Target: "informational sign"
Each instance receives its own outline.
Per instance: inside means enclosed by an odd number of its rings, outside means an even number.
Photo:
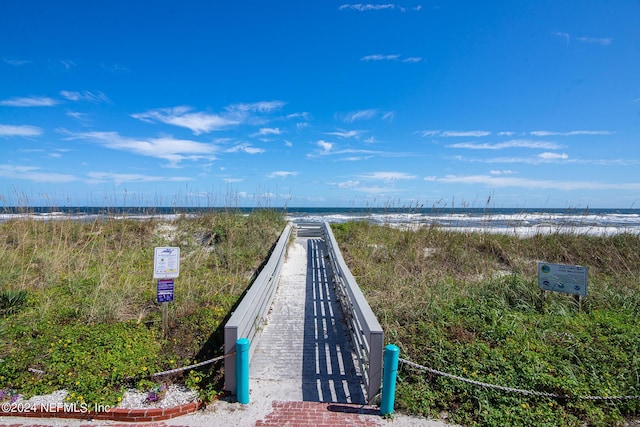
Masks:
[[[174,279],[160,279],[157,283],[157,299],[159,303],[168,302],[172,302],[174,299]]]
[[[179,275],[180,247],[156,247],[154,253],[154,279],[162,279],[177,278]]]
[[[582,296],[587,296],[587,285],[588,267],[570,265],[543,263],[538,263],[538,282],[540,290],[553,291]]]

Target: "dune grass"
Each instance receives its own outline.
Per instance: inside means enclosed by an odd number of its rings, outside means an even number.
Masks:
[[[353,222],[332,226],[346,261],[385,330],[386,341],[400,346],[402,357],[428,367],[482,382],[567,396],[640,396],[640,236],[628,234],[607,237],[559,233],[525,238],[487,233],[462,233],[427,227],[410,232],[362,222]],[[584,425],[607,426],[622,424],[625,418],[639,415],[639,400],[592,401],[581,399],[556,399],[533,397],[481,387],[415,370],[401,364],[396,404],[410,412],[435,417],[444,417],[463,425],[518,426],[580,426]],[[589,266],[588,295],[579,313],[572,296],[549,293],[543,301],[536,279],[538,261]]]
[[[285,224],[282,213],[265,209],[245,215],[233,210],[221,210],[193,217],[179,216],[170,222],[157,219],[136,220],[124,218],[92,221],[19,219],[0,223],[0,257],[4,271],[0,278],[0,388],[28,396],[66,389],[70,393],[68,399],[75,402],[114,405],[127,387],[154,388],[149,374],[181,366],[221,354],[222,336],[221,326],[276,241]],[[156,246],[179,246],[181,250],[180,276],[175,281],[175,301],[169,304],[169,329],[166,339],[161,334],[161,307],[156,301],[156,286],[153,276],[153,251]],[[180,382],[199,389],[204,399],[212,398],[220,389],[218,367],[156,380]]]

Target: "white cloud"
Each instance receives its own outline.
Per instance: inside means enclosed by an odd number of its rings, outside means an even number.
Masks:
[[[554,142],[535,141],[525,140],[513,140],[499,143],[458,143],[449,145],[446,147],[455,148],[463,148],[477,150],[496,150],[512,148],[550,149],[559,149],[565,147]]]
[[[13,59],[3,58],[3,61],[8,64],[14,66],[20,66],[28,64],[29,64],[33,61],[25,60],[19,60]]]
[[[567,163],[567,162],[574,163],[579,163],[577,160],[569,160],[569,156],[564,153],[541,153],[541,154],[529,157],[506,157],[484,158],[468,158],[461,156],[453,156],[454,160],[470,162],[493,164],[496,163],[517,163],[537,165],[543,163],[554,163],[558,162]],[[581,161],[580,163],[590,163],[590,162]]]
[[[601,38],[583,37],[579,37],[577,40],[584,43],[597,44],[604,46],[609,45],[611,44],[613,39],[611,38]]]
[[[532,189],[548,189],[568,191],[575,190],[631,190],[635,191],[640,190],[640,183],[607,183],[587,181],[565,181],[543,180],[509,177],[496,177],[485,175],[450,175],[436,179],[437,182],[446,183],[479,184],[494,187],[514,187]]]
[[[394,112],[387,112],[383,114],[382,117],[383,120],[393,120],[395,115]]]
[[[534,131],[530,132],[531,135],[538,136],[566,136],[589,135],[612,135],[616,133],[612,131],[592,130],[579,130],[564,132],[557,132],[551,131],[541,130],[539,131]]]
[[[282,134],[282,131],[278,128],[261,128],[258,132],[252,135],[253,136],[278,135]]]
[[[545,152],[540,154],[539,153],[538,157],[544,160],[565,160],[569,158],[569,156],[565,153],[557,153]]]
[[[74,61],[68,60],[58,60],[59,64],[66,70],[68,70],[76,66],[76,63]]]
[[[82,124],[86,124],[90,121],[88,118],[88,114],[79,112],[69,111],[65,114]]]
[[[516,172],[509,170],[491,170],[490,173],[492,175],[508,175],[515,174]]]
[[[234,114],[238,114],[243,115],[250,112],[265,113],[276,111],[284,107],[286,103],[282,101],[259,101],[261,102],[249,103],[239,103],[233,104],[225,108],[228,111]]]
[[[339,10],[343,10],[347,9],[359,11],[361,12],[365,11],[393,9],[397,6],[394,4],[344,4],[338,7]]]
[[[348,181],[337,183],[337,186],[340,188],[345,189],[358,187],[360,185],[360,181],[356,181],[350,180]]]
[[[294,113],[286,115],[286,119],[290,119],[301,118],[305,120],[309,120],[312,118],[311,117],[310,113],[306,112],[301,112],[303,113]]]
[[[12,179],[26,180],[41,183],[66,183],[76,181],[78,178],[72,175],[46,172],[41,171],[41,169],[37,167],[25,166],[21,166],[5,164],[6,165],[0,165],[0,176]]]
[[[321,140],[316,143],[316,145],[318,145],[320,147],[323,153],[328,153],[332,150],[334,145],[333,143],[322,140]]]
[[[231,126],[240,124],[241,120],[228,118],[215,114],[210,114],[199,112],[190,112],[191,108],[183,105],[178,107],[154,110],[148,111],[144,113],[132,114],[132,117],[147,122],[151,122],[156,121],[177,126],[188,128],[196,135],[213,131],[227,128]]]
[[[422,61],[422,58],[420,57],[408,57],[402,60],[404,61],[401,62],[410,63],[417,63]]]
[[[174,165],[183,160],[197,160],[201,159],[214,160],[215,158],[214,154],[218,149],[215,145],[188,140],[183,140],[167,137],[139,139],[120,136],[117,132],[96,132],[74,133],[62,130],[62,133],[68,134],[68,139],[79,139],[93,141],[111,149],[128,152],[135,154],[140,155],[167,160]]]
[[[374,172],[367,174],[359,175],[360,178],[365,179],[371,179],[387,181],[412,180],[417,178],[415,175],[411,175],[401,172]]]
[[[441,132],[441,130],[428,130],[426,131],[420,131],[417,133],[421,134],[422,137],[429,137],[438,136]]]
[[[123,174],[100,172],[92,172],[87,175],[91,178],[87,181],[91,184],[97,184],[107,182],[114,182],[115,185],[120,185],[124,183],[138,183],[161,182],[168,182],[166,181],[179,182],[190,181],[192,178],[184,177],[167,177],[153,176],[138,174]]]
[[[31,97],[16,97],[0,101],[0,105],[4,106],[19,107],[34,107],[53,106],[59,103],[57,100],[47,97],[29,96]]]
[[[357,130],[349,130],[351,131],[343,130],[339,130],[341,131],[331,132],[326,132],[327,135],[338,136],[336,137],[345,138],[359,138],[364,132],[365,131]]]
[[[236,183],[242,182],[246,181],[242,178],[224,178],[223,180],[227,183]]]
[[[20,136],[24,137],[37,136],[41,135],[43,133],[42,129],[37,127],[25,125],[18,126],[10,125],[0,125],[0,137],[5,136]]]
[[[440,136],[445,137],[482,137],[491,135],[491,132],[485,131],[481,131],[478,130],[474,131],[443,131],[440,135]]]
[[[570,41],[570,35],[569,33],[561,32],[555,32],[554,35],[565,39],[567,45],[569,45]]]
[[[130,73],[131,71],[129,68],[123,65],[117,64],[109,65],[105,64],[101,64],[101,67],[104,71],[116,74],[121,74]]]
[[[449,130],[445,131],[439,130],[427,130],[417,132],[424,137],[434,137],[438,136],[443,137],[483,137],[491,135],[491,132],[487,131],[476,130],[472,131],[457,131]]]
[[[289,147],[293,147],[293,143],[291,141],[287,140],[284,141],[285,145],[285,146]]]
[[[385,55],[381,54],[374,54],[372,55],[368,55],[361,58],[361,61],[381,61],[396,60],[401,56],[398,54],[389,54]]]
[[[374,109],[366,109],[363,110],[347,113],[343,120],[346,122],[351,123],[358,120],[369,120],[373,118],[378,114],[378,110]]]
[[[298,175],[298,172],[292,171],[276,171],[267,175],[267,178],[287,178],[291,176],[294,177]]]
[[[240,152],[244,152],[248,154],[258,154],[263,153],[266,151],[263,149],[254,147],[249,144],[243,143],[245,144],[240,144],[226,150],[225,152],[230,153]]]
[[[112,101],[103,93],[99,91],[95,93],[88,91],[79,92],[75,91],[61,91],[60,94],[65,98],[72,101],[83,101],[95,103],[111,103]]]
[[[152,110],[142,113],[133,114],[132,117],[149,123],[156,122],[160,122],[172,125],[188,128],[196,135],[213,131],[220,130],[246,123],[253,124],[259,124],[266,121],[255,114],[263,114],[272,112],[283,107],[285,103],[281,101],[264,101],[253,103],[240,103],[227,106],[223,114],[216,114],[200,112],[192,112],[192,108],[187,106],[182,106]]]

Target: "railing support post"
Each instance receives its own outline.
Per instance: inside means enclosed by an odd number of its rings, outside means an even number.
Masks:
[[[241,338],[236,341],[236,377],[237,401],[242,404],[249,404],[249,359],[250,341],[246,338]]]
[[[399,349],[396,345],[390,344],[385,347],[384,354],[384,365],[382,391],[380,410],[380,414],[384,416],[393,413],[394,407],[397,374],[399,359]]]

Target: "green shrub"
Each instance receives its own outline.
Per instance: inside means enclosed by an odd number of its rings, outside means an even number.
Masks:
[[[193,217],[179,216],[174,221],[113,219],[85,222],[68,220],[52,221],[19,220],[0,223],[0,251],[7,274],[0,279],[0,387],[10,388],[26,396],[48,393],[61,389],[69,390],[68,400],[90,404],[116,405],[126,387],[139,387],[145,391],[151,387],[150,374],[190,364],[197,358],[203,360],[220,354],[224,321],[277,240],[285,225],[282,215],[276,211],[260,210],[247,215],[231,210],[220,210]],[[155,246],[179,246],[181,250],[180,276],[175,281],[175,301],[169,305],[169,330],[165,340],[161,328],[161,305],[156,302],[156,285],[153,279],[153,252]],[[196,385],[203,399],[212,399],[221,389],[220,365],[206,367],[194,373],[170,376],[165,380]],[[195,382],[196,373],[202,381]]]
[[[622,235],[608,237],[565,234],[539,235],[526,238],[485,233],[464,233],[429,227],[408,231],[360,223],[334,225],[334,232],[346,260],[383,327],[387,340],[399,346],[402,357],[431,368],[490,384],[567,396],[640,396],[640,323],[638,319],[640,303],[640,236]],[[551,399],[496,390],[426,373],[400,365],[397,404],[409,412],[434,417],[447,413],[450,420],[464,425],[511,426],[549,425],[578,426],[586,425],[601,426],[621,425],[626,417],[638,416],[639,400],[617,400]],[[572,296],[547,293],[544,299],[537,285],[537,262],[542,261],[589,266],[589,293],[579,313]]]

